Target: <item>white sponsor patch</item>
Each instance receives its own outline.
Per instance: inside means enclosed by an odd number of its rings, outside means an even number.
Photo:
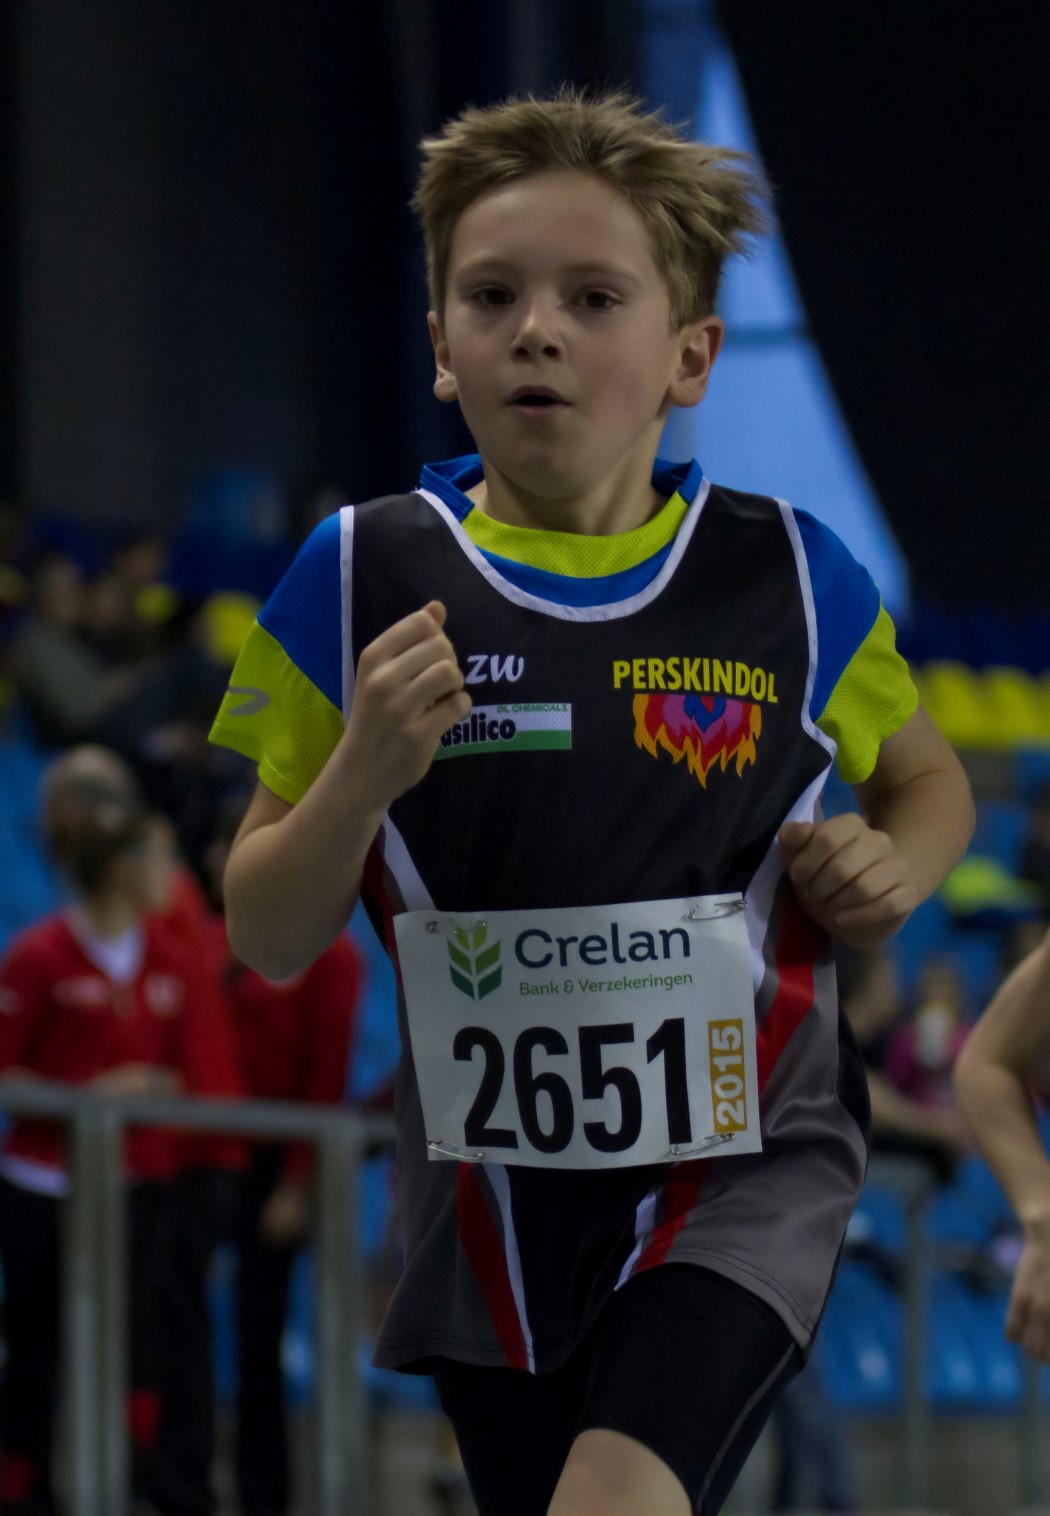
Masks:
[[[558,702],[506,702],[492,705],[475,705],[470,715],[443,735],[435,755],[438,759],[452,756],[489,752],[572,749],[572,708],[570,704]]]

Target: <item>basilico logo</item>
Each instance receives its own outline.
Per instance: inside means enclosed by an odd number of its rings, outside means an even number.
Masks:
[[[460,991],[471,998],[480,1001],[498,988],[502,981],[502,967],[500,963],[501,941],[488,943],[488,928],[483,922],[471,928],[455,927],[447,945],[451,980]]]

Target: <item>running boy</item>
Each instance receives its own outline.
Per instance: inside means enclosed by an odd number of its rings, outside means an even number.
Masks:
[[[797,1368],[820,1315],[843,1232],[865,1172],[866,1099],[851,1043],[840,1039],[830,936],[864,946],[892,934],[963,852],[973,820],[967,784],[950,749],[921,710],[872,581],[827,529],[783,503],[711,485],[697,463],[667,464],[654,456],[668,411],[702,399],[723,332],[713,307],[722,260],[760,225],[755,182],[739,156],[687,141],[622,98],[566,94],[466,112],[429,143],[416,200],[427,244],[438,399],[459,402],[479,453],[425,469],[418,490],[344,511],[319,526],[258,618],[214,735],[258,760],[260,783],[230,860],[226,887],[230,938],[237,955],[271,977],[299,971],[337,935],[360,892],[398,965],[403,1052],[398,1089],[400,1201],[406,1260],[376,1351],[380,1364],[433,1372],[483,1516],[708,1516],[718,1510],[780,1387]],[[832,759],[856,786],[864,815],[821,820],[820,793]]]
[[[1050,1043],[1050,932],[1004,981],[962,1049],[955,1070],[955,1084],[960,1104],[971,1125],[981,1151],[1005,1189],[1023,1228],[1024,1245],[1013,1283],[1005,1327],[1007,1337],[1036,1359],[1050,1364],[1050,1160],[1036,1118],[1031,1088],[1038,1085],[1044,1092]]]

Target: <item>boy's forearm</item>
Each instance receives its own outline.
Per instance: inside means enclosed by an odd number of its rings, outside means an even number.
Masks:
[[[1006,1190],[1022,1223],[1033,1226],[1050,1221],[1050,1167],[1028,1087],[1033,1075],[1044,1063],[1050,1041],[1050,936],[1011,972],[970,1034],[955,1065],[954,1082],[957,1096],[984,1156]]]
[[[1021,1078],[1008,1068],[982,1058],[967,1057],[965,1048],[955,1071],[955,1088],[963,1111],[973,1131],[982,1154],[1004,1188],[1020,1221],[1027,1226],[1050,1220],[1050,1166],[1029,1095]]]
[[[366,855],[383,821],[384,812],[342,766],[338,749],[303,799],[280,821],[260,827],[239,841],[228,866],[224,885],[227,931],[235,955],[268,979],[283,979],[305,970],[336,938],[356,906]]]
[[[961,767],[919,775],[871,800],[864,808],[864,816],[869,826],[888,834],[896,850],[907,862],[909,879],[922,901],[933,894],[962,857],[973,833],[974,809],[969,784]]]

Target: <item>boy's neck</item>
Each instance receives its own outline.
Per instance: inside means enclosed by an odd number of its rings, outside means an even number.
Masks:
[[[585,493],[559,498],[535,495],[508,478],[483,458],[484,478],[466,492],[477,508],[492,519],[511,526],[595,536],[620,534],[641,527],[656,514],[666,501],[651,483],[651,463],[647,463],[643,474],[635,464],[629,475],[618,472]]]

